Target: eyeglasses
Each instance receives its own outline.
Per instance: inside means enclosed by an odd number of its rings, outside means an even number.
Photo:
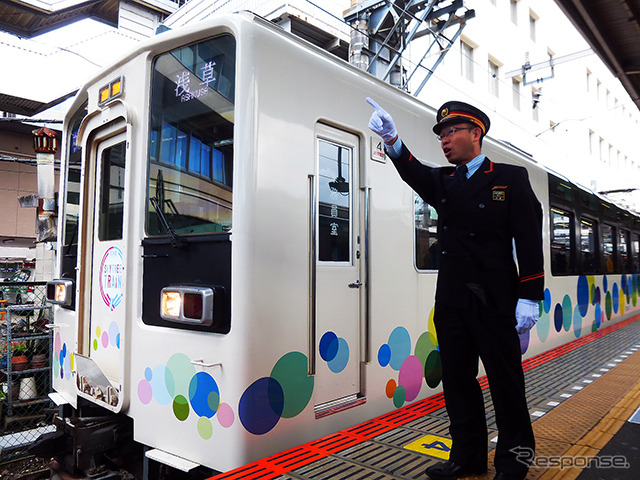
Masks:
[[[443,141],[446,138],[452,135],[456,132],[460,130],[467,130],[471,131],[473,129],[466,127],[452,127],[442,132],[438,135],[436,137],[439,141]]]

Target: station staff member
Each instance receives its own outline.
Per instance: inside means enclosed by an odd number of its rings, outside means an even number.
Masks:
[[[496,480],[524,479],[530,466],[516,456],[528,448],[532,460],[535,443],[526,400],[519,336],[535,324],[539,315],[538,300],[543,299],[542,209],[529,183],[526,168],[495,163],[481,153],[482,141],[490,126],[489,118],[480,110],[466,103],[454,101],[445,103],[437,112],[437,122],[433,130],[440,140],[442,150],[451,167],[433,168],[420,163],[411,153],[399,137],[392,117],[372,100],[367,98],[374,110],[368,126],[384,140],[386,151],[403,180],[438,212],[438,240],[440,252],[434,319],[442,363],[444,396],[449,417],[452,446],[449,460],[429,467],[426,473],[434,480],[449,479],[486,472],[488,437],[482,391],[477,379],[479,357],[482,361],[489,381],[499,434],[495,456]],[[513,247],[515,242],[517,265],[514,260]]]

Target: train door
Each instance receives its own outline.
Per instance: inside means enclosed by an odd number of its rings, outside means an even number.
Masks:
[[[86,175],[88,201],[85,206],[87,223],[85,227],[86,243],[83,254],[84,262],[84,281],[83,290],[85,294],[84,316],[80,333],[81,343],[77,357],[78,385],[80,393],[102,400],[116,411],[122,406],[122,394],[124,363],[125,309],[125,266],[126,255],[124,226],[127,210],[125,199],[125,171],[128,141],[125,131],[101,140],[97,140],[92,149],[91,168]]]
[[[315,392],[316,416],[358,401],[361,392],[360,367],[361,296],[364,290],[361,266],[362,251],[359,197],[360,192],[358,168],[359,160],[358,138],[354,135],[319,124],[316,135],[316,174],[314,209],[314,241],[315,273],[313,297],[315,301],[315,331],[311,333],[315,344]]]

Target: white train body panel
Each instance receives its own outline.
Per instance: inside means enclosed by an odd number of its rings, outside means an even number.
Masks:
[[[437,337],[431,320],[437,271],[417,271],[414,253],[414,193],[401,180],[389,160],[372,160],[376,140],[366,126],[371,110],[364,97],[371,96],[393,115],[404,141],[419,158],[438,166],[446,163],[431,129],[435,112],[413,98],[254,17],[243,13],[156,36],[86,85],[78,95],[66,125],[71,131],[75,113],[88,100],[87,112],[79,131],[82,147],[75,309],[56,307],[55,389],[75,407],[80,397],[133,420],[137,442],[222,471],[320,437],[439,392]],[[147,234],[147,191],[159,190],[157,172],[148,187],[149,167],[151,82],[153,60],[167,51],[226,33],[236,41],[232,226],[225,243],[230,250],[230,329],[227,334],[147,324],[143,319],[149,301],[144,268],[156,268],[155,281],[175,274],[176,268],[157,266],[167,258],[196,252],[197,244],[152,255]],[[522,339],[526,358],[590,332],[598,311],[603,325],[637,314],[637,274],[552,277],[548,246],[550,239],[548,172],[511,148],[487,139],[483,150],[494,161],[525,165],[545,213],[544,230],[548,296],[539,325]],[[100,240],[98,199],[101,171],[96,165],[104,150],[124,142],[125,167],[119,169],[119,153],[110,150],[112,171],[122,175],[121,183],[111,186],[113,195],[123,194],[122,239]],[[318,246],[319,211],[325,209],[341,221],[334,229],[349,228],[342,245],[328,252]],[[348,195],[329,191],[323,175],[325,151],[337,152],[349,186]],[[116,393],[110,402],[78,389],[82,369],[96,367]],[[98,90],[119,76],[125,80],[121,96],[99,108]],[[605,308],[592,302],[591,291],[612,292],[616,284],[616,309],[604,323]],[[178,273],[184,283],[198,283],[198,278],[189,279],[190,265]],[[201,247],[194,265],[207,263],[207,248]],[[164,167],[164,186],[173,183],[172,171]],[[557,330],[556,304],[565,315]],[[63,259],[66,241],[60,241],[59,257]],[[425,363],[430,377],[431,387],[425,381]],[[61,175],[63,190],[69,174]],[[589,289],[584,303],[584,281]]]

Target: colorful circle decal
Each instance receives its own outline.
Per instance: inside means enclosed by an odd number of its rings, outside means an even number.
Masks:
[[[220,399],[219,389],[215,380],[207,372],[199,372],[191,378],[189,389],[189,397],[193,410],[198,416],[210,418],[215,415],[219,407]]]
[[[411,355],[406,358],[399,371],[398,382],[405,390],[405,400],[411,402],[418,396],[422,385],[423,373],[423,365],[418,357]]]
[[[345,339],[337,336],[334,332],[328,331],[322,337],[319,344],[319,350],[321,358],[326,361],[329,368],[333,373],[341,373],[346,367],[349,360],[349,346]]]
[[[311,399],[314,387],[314,377],[308,375],[308,361],[306,356],[299,352],[291,352],[284,355],[274,366],[271,373],[271,377],[279,383],[282,389],[284,398],[284,403],[281,415],[285,418],[292,418],[300,414],[308,404]]]
[[[411,353],[411,338],[406,328],[399,326],[393,330],[389,337],[388,343],[391,353],[389,364],[394,370],[399,371],[404,361]]]
[[[579,338],[581,333],[583,316],[582,311],[580,307],[580,305],[576,305],[573,316],[573,327],[574,334],[576,338]]]
[[[188,356],[180,352],[170,357],[166,365],[159,365],[153,368],[147,366],[144,371],[144,378],[139,381],[137,389],[138,398],[143,405],[149,405],[153,399],[159,404],[170,406],[174,417],[180,421],[186,421],[192,412],[198,416],[196,428],[200,436],[204,439],[210,438],[213,433],[213,426],[209,419],[220,412],[224,412],[223,418],[219,419],[220,425],[228,429],[233,423],[235,418],[232,409],[226,404],[221,402],[221,396],[217,382],[209,373],[203,372],[196,373],[195,368]]]
[[[272,430],[278,422],[284,409],[284,392],[278,381],[269,377],[264,377],[257,380],[246,389],[240,400],[238,410],[239,419],[246,430],[255,435],[260,435],[265,434]]]
[[[546,287],[544,294],[544,299],[542,304],[541,313],[543,310],[546,314],[550,312],[552,302],[550,289]]]
[[[549,313],[550,309],[550,306],[547,308],[546,306],[540,310],[540,317],[536,325],[538,337],[541,342],[545,342],[548,336],[550,329],[550,317]],[[546,300],[543,304],[546,305]],[[548,304],[550,305],[550,300]]]
[[[582,317],[586,316],[589,306],[589,300],[590,292],[588,279],[583,275],[578,278],[577,289],[577,306],[579,307],[579,311]]]
[[[569,295],[565,295],[563,299],[562,308],[563,325],[563,329],[568,332],[570,330],[573,314],[573,310],[572,303],[571,299]]]
[[[436,388],[440,383],[442,379],[442,366],[440,352],[436,350],[432,350],[429,354],[425,363],[424,374],[427,385],[431,388]]]
[[[388,365],[391,357],[391,350],[388,344],[384,344],[382,345],[381,345],[378,351],[378,361],[380,365],[380,366],[384,367]]]
[[[563,309],[561,304],[556,304],[556,306],[554,312],[554,325],[556,332],[560,332],[562,329],[564,321],[563,316]]]
[[[398,380],[390,379],[385,385],[385,395],[392,400],[397,409],[405,403],[415,400],[420,394],[423,378],[429,387],[434,388],[438,386],[442,377],[442,372],[440,354],[434,342],[437,338],[434,332],[423,332],[418,339],[414,348],[414,355],[411,355],[411,339],[408,331],[403,327],[396,327],[389,336],[389,341],[378,349],[378,361],[381,367],[389,366],[394,370],[398,371]],[[432,326],[432,320],[428,323]]]

